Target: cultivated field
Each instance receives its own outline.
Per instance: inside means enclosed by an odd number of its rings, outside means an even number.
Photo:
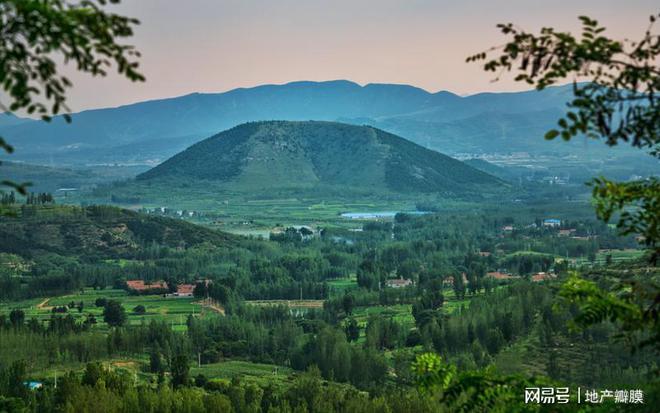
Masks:
[[[190,373],[192,377],[202,374],[210,379],[230,380],[234,378],[239,378],[243,381],[250,381],[265,385],[270,384],[279,385],[283,385],[291,381],[292,368],[270,364],[255,363],[237,360],[232,360],[216,363],[203,365],[200,367],[192,367]]]
[[[91,314],[96,318],[99,327],[103,329],[107,327],[103,321],[103,308],[95,305],[97,298],[103,298],[117,300],[122,304],[128,317],[128,323],[134,325],[156,320],[166,321],[177,331],[185,330],[188,315],[199,317],[210,317],[217,316],[218,312],[208,307],[202,305],[193,298],[171,298],[158,295],[129,295],[125,290],[111,289],[95,290],[91,288],[86,288],[75,294],[53,297],[45,297],[9,303],[0,303],[0,313],[8,313],[13,309],[22,309],[25,313],[26,321],[34,317],[41,321],[46,320],[52,316],[54,307],[60,307],[75,303],[75,307],[71,308],[65,313],[56,313],[60,315],[70,314],[77,319],[82,319]],[[139,305],[143,305],[147,311],[143,314],[137,314],[132,310]],[[84,308],[80,312],[77,307],[81,301]]]

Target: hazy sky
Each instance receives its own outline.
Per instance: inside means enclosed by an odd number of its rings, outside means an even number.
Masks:
[[[491,91],[519,90],[526,88],[509,80],[491,83],[492,75],[485,73],[475,64],[465,64],[464,57],[502,43],[504,39],[494,26],[500,22],[512,22],[528,30],[535,30],[544,25],[569,30],[578,29],[577,16],[585,13],[606,25],[613,36],[639,38],[648,24],[648,15],[660,11],[656,0],[434,0],[123,0],[123,4],[112,9],[140,19],[141,23],[132,42],[143,52],[142,69],[148,78],[145,84],[134,84],[113,76],[100,80],[78,75],[72,70],[66,70],[75,85],[70,94],[70,106],[75,110],[112,106],[143,100],[175,96],[195,92],[216,92],[268,83],[284,83],[297,80],[349,79],[359,83],[408,83],[431,91],[446,90],[461,94]]]

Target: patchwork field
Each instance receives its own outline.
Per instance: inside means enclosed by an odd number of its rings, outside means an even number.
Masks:
[[[218,312],[202,305],[193,298],[171,298],[158,295],[129,295],[125,290],[111,289],[95,290],[91,288],[86,288],[78,293],[50,298],[38,298],[10,303],[0,303],[0,313],[8,313],[13,309],[20,309],[24,311],[26,319],[36,318],[41,321],[48,319],[53,315],[53,308],[76,304],[65,313],[56,313],[62,315],[70,314],[77,319],[82,319],[91,314],[96,318],[98,327],[103,329],[107,327],[103,321],[103,308],[95,305],[96,299],[103,298],[117,300],[122,304],[128,317],[128,323],[134,325],[156,320],[167,321],[174,330],[181,331],[186,329],[186,320],[189,315],[200,317],[210,317],[217,316]],[[143,305],[147,311],[143,314],[134,313],[134,308],[139,305]],[[77,310],[82,301],[82,311]]]
[[[610,256],[613,263],[629,261],[630,260],[636,260],[642,257],[645,253],[645,251],[637,249],[614,249],[610,250],[601,250],[597,253],[593,264],[598,265],[607,265],[608,256]],[[593,263],[586,257],[582,257],[576,260],[576,265],[590,265]]]
[[[332,198],[321,195],[317,198],[283,194],[281,198],[268,197],[263,199],[248,198],[243,194],[237,194],[225,191],[193,191],[189,188],[182,189],[174,187],[169,192],[166,200],[161,200],[160,194],[147,194],[141,202],[130,204],[124,203],[116,205],[128,209],[139,210],[144,209],[151,210],[164,207],[174,211],[181,210],[192,211],[196,215],[184,219],[223,230],[244,235],[267,236],[272,227],[279,226],[321,224],[325,226],[358,227],[362,224],[357,220],[342,218],[340,214],[350,212],[409,211],[415,211],[415,199],[397,198],[362,197],[363,201],[356,202],[355,199],[343,199],[340,195]],[[91,194],[77,194],[59,202],[77,204],[81,202],[108,203],[111,195],[99,197]],[[448,207],[455,207],[464,203],[445,201]]]
[[[228,361],[203,365],[200,367],[192,367],[190,373],[192,377],[202,374],[210,379],[230,380],[234,378],[239,378],[243,381],[256,382],[259,384],[273,384],[279,386],[291,382],[292,368],[270,364],[255,363],[237,360]]]
[[[402,324],[407,328],[410,328],[414,326],[414,319],[412,315],[412,305],[393,305],[391,306],[382,306],[360,307],[356,308],[353,312],[353,316],[361,327],[365,328],[370,317],[378,315],[386,318],[390,318]]]
[[[346,278],[339,278],[326,281],[330,290],[329,294],[332,296],[342,295],[348,290],[358,287],[357,283],[357,279],[355,275],[351,275],[350,277]]]
[[[204,364],[199,367],[191,361],[190,376],[194,378],[200,374],[211,380],[228,381],[234,378],[239,378],[243,381],[264,385],[271,384],[278,386],[285,386],[292,382],[294,371],[289,367],[238,360],[230,360],[211,364]],[[122,358],[100,361],[104,366],[143,383],[156,383],[158,377],[148,371],[149,360],[145,358]],[[72,370],[82,375],[85,368],[86,363],[71,363],[67,365],[38,370],[30,371],[30,378],[54,384],[55,379]]]

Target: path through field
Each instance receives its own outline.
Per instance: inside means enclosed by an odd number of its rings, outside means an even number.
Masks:
[[[225,311],[223,307],[216,302],[213,301],[209,299],[205,299],[197,302],[194,302],[194,304],[200,304],[202,307],[210,309],[212,311],[216,312],[220,314],[225,315]]]
[[[36,308],[40,310],[48,310],[52,309],[52,306],[47,306],[48,301],[49,303],[50,298],[46,298],[46,299],[37,305]]]
[[[246,303],[259,306],[280,305],[285,305],[290,308],[322,308],[323,306],[324,300],[251,300]]]

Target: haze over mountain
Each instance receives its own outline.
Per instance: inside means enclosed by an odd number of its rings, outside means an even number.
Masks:
[[[494,191],[506,185],[499,179],[440,153],[429,150],[397,136],[372,127],[319,121],[266,121],[246,123],[230,129],[198,143],[137,177],[138,181],[148,182],[150,186],[182,182],[189,186],[204,186],[210,183],[219,183],[229,190],[240,191],[291,189],[302,190],[323,187],[339,187],[347,191],[354,189],[376,193],[438,193],[453,195]]]
[[[89,168],[56,167],[3,160],[0,166],[3,176],[15,182],[22,183],[30,183],[28,190],[32,192],[45,192],[62,194],[68,191],[59,191],[64,188],[79,190],[87,190],[95,187],[99,184],[108,183],[133,177],[137,174],[146,171],[148,167],[140,165],[129,167],[98,166]]]
[[[322,82],[295,82],[283,85],[267,85],[212,94],[192,94],[174,98],[150,101],[113,108],[84,111],[73,115],[73,123],[67,124],[59,117],[48,123],[36,121],[8,125],[0,123],[0,133],[17,147],[14,159],[72,164],[146,162],[156,164],[204,138],[244,122],[263,120],[324,120],[358,124],[369,124],[400,135],[424,146],[448,154],[464,152],[479,153],[530,151],[572,151],[574,144],[544,142],[543,133],[554,124],[572,93],[570,86],[555,87],[540,92],[534,91],[514,93],[486,93],[463,97],[447,92],[431,93],[409,85],[371,84],[361,86],[348,80]],[[602,143],[592,145],[600,148]]]

